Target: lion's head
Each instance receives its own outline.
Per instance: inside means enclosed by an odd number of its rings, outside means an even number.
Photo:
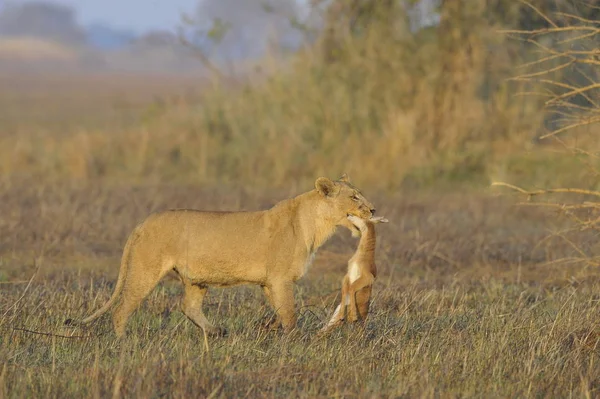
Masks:
[[[349,229],[354,237],[360,236],[360,230],[346,218],[350,215],[365,219],[371,218],[375,213],[375,208],[364,196],[359,189],[352,185],[348,177],[345,173],[340,179],[333,181],[324,177],[319,177],[315,183],[315,187],[324,200],[323,204],[328,218],[332,219],[338,225],[343,226]]]

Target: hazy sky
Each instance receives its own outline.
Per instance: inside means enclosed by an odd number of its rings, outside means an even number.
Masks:
[[[185,11],[190,12],[196,8],[199,0],[45,0],[51,2],[69,5],[76,9],[79,21],[86,25],[97,22],[107,23],[115,27],[141,32],[150,29],[162,28],[173,29],[181,23],[181,13]],[[5,3],[21,3],[33,0],[0,0],[0,4]]]
[[[182,12],[192,13],[202,0],[42,0],[71,6],[76,10],[79,21],[85,25],[99,22],[109,24],[118,28],[130,30],[139,33],[152,29],[173,29],[180,25]],[[435,0],[424,0],[419,4],[425,20],[429,19],[431,7]],[[21,3],[35,0],[0,0],[0,6],[6,2]],[[296,0],[297,4],[302,5],[307,4],[308,0]],[[237,0],[241,2],[246,0]]]

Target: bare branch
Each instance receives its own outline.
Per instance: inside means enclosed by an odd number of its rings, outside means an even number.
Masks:
[[[586,23],[591,24],[597,24],[600,22],[599,21],[587,19],[577,15],[569,13],[558,11],[554,14],[565,17],[577,20],[577,21]]]
[[[91,335],[83,336],[75,335],[71,336],[58,334],[42,332],[26,329],[25,328],[13,327],[12,329],[16,331],[20,331],[33,334],[47,336],[62,338],[73,339],[77,339],[92,338],[95,337]]]
[[[600,88],[600,83],[594,83],[596,84],[591,84],[583,87],[577,88],[574,87],[569,85],[565,85],[562,87],[570,87],[572,90],[568,92],[558,96],[554,99],[549,102],[551,102],[555,101],[572,96],[577,95],[582,95],[586,92],[592,90]]]
[[[533,191],[529,191],[514,185],[508,183],[502,182],[494,182],[490,185],[495,186],[503,186],[514,190],[531,197],[538,195],[550,194],[557,193],[571,193],[578,194],[595,196],[600,198],[600,191],[582,189],[574,188],[565,188],[545,189],[541,189]]]
[[[556,53],[558,54],[553,54],[551,55],[538,60],[532,61],[518,66],[518,68],[522,69],[526,69],[543,63],[545,62],[552,61],[563,56],[562,54]]]
[[[525,206],[546,207],[553,208],[561,210],[569,210],[590,209],[600,209],[600,203],[589,203],[587,202],[583,204],[569,205],[556,203],[542,202],[520,202],[516,204],[520,206]]]
[[[554,22],[536,7],[532,4],[529,2],[525,0],[520,0],[520,1],[528,6],[532,9],[537,13],[551,25],[554,27],[559,27]]]
[[[575,110],[586,113],[595,113],[600,112],[600,110],[592,106],[580,105],[565,101],[560,101],[552,105],[560,107],[567,109],[571,109],[566,111],[554,110],[553,112],[557,113],[566,117],[565,121],[566,120],[572,120],[574,119],[572,110]]]
[[[586,260],[590,258],[590,256],[588,255],[577,245],[565,235],[561,234],[557,236],[565,241],[570,247],[580,255],[582,259],[586,259]]]
[[[529,96],[534,95],[539,96],[552,97],[553,94],[551,93],[546,93],[530,91],[526,91],[522,92],[519,92],[514,95],[519,96]]]
[[[579,35],[561,40],[556,43],[558,44],[565,44],[586,39],[594,36],[600,34],[600,30],[596,31],[595,31]]]
[[[577,127],[581,127],[593,124],[600,122],[600,116],[596,117],[593,117],[588,119],[584,121],[582,121],[566,126],[544,135],[540,136],[540,139],[544,139],[546,138],[555,136],[559,134]]]
[[[513,29],[505,30],[498,30],[499,33],[510,34],[516,34],[536,36],[544,34],[561,33],[567,32],[584,31],[588,31],[598,33],[600,33],[600,28],[591,27],[587,26],[573,26],[559,27],[557,26],[553,28],[546,28],[530,30],[517,30]]]
[[[586,92],[591,90],[600,88],[600,83],[596,83],[581,87],[577,87],[572,85],[560,82],[550,79],[534,79],[527,77],[520,77],[518,76],[510,79],[516,81],[535,81],[540,83],[544,83],[550,85],[570,90],[566,93],[560,94],[560,95],[553,93],[553,98],[549,99],[546,103],[546,105],[551,105],[556,102],[562,99],[570,97],[575,95],[579,95],[583,96],[586,100],[593,104],[595,108],[600,108],[600,105],[595,102]]]
[[[546,69],[541,71],[528,74],[526,74],[520,75],[518,80],[530,79],[531,78],[544,75],[562,70],[574,64],[574,60],[570,60],[570,61],[550,69]],[[516,80],[518,79],[514,79],[512,80]]]
[[[596,65],[600,66],[600,61],[592,59],[577,59],[576,63],[585,64]]]

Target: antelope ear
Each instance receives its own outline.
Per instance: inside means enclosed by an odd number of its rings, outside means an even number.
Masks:
[[[319,193],[323,196],[328,197],[335,196],[339,192],[339,188],[334,182],[327,178],[323,177],[319,177],[315,183],[315,187]]]
[[[375,217],[371,217],[369,220],[373,223],[388,223],[389,221],[389,220],[383,217],[379,216]]]
[[[350,183],[350,181],[349,177],[345,172],[338,180],[345,183]]]

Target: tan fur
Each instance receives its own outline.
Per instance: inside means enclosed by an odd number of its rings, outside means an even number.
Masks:
[[[316,180],[315,189],[293,198],[284,200],[267,210],[248,212],[212,212],[193,210],[170,210],[152,214],[133,230],[125,246],[115,291],[109,301],[97,311],[78,323],[89,323],[108,311],[121,293],[121,300],[113,314],[114,330],[118,337],[124,336],[127,319],[167,272],[173,270],[179,275],[184,286],[182,309],[188,318],[208,333],[223,333],[207,320],[202,311],[202,303],[209,286],[226,287],[244,284],[256,284],[261,286],[265,295],[277,314],[276,327],[282,326],[287,333],[295,327],[296,321],[293,291],[295,282],[304,275],[314,253],[333,235],[338,226],[345,226],[355,234],[359,231],[347,218],[347,214],[367,218],[374,214],[373,206],[345,176],[336,181],[321,177]]]
[[[326,332],[342,323],[346,316],[346,308],[348,308],[348,321],[353,322],[357,322],[359,314],[362,320],[366,319],[369,309],[372,286],[377,275],[377,271],[375,261],[375,256],[376,236],[374,224],[379,223],[388,223],[387,219],[380,217],[371,217],[367,221],[355,216],[348,216],[348,219],[361,231],[361,238],[355,253],[348,262],[348,271],[342,281],[341,300],[330,320],[321,330],[322,333]]]

